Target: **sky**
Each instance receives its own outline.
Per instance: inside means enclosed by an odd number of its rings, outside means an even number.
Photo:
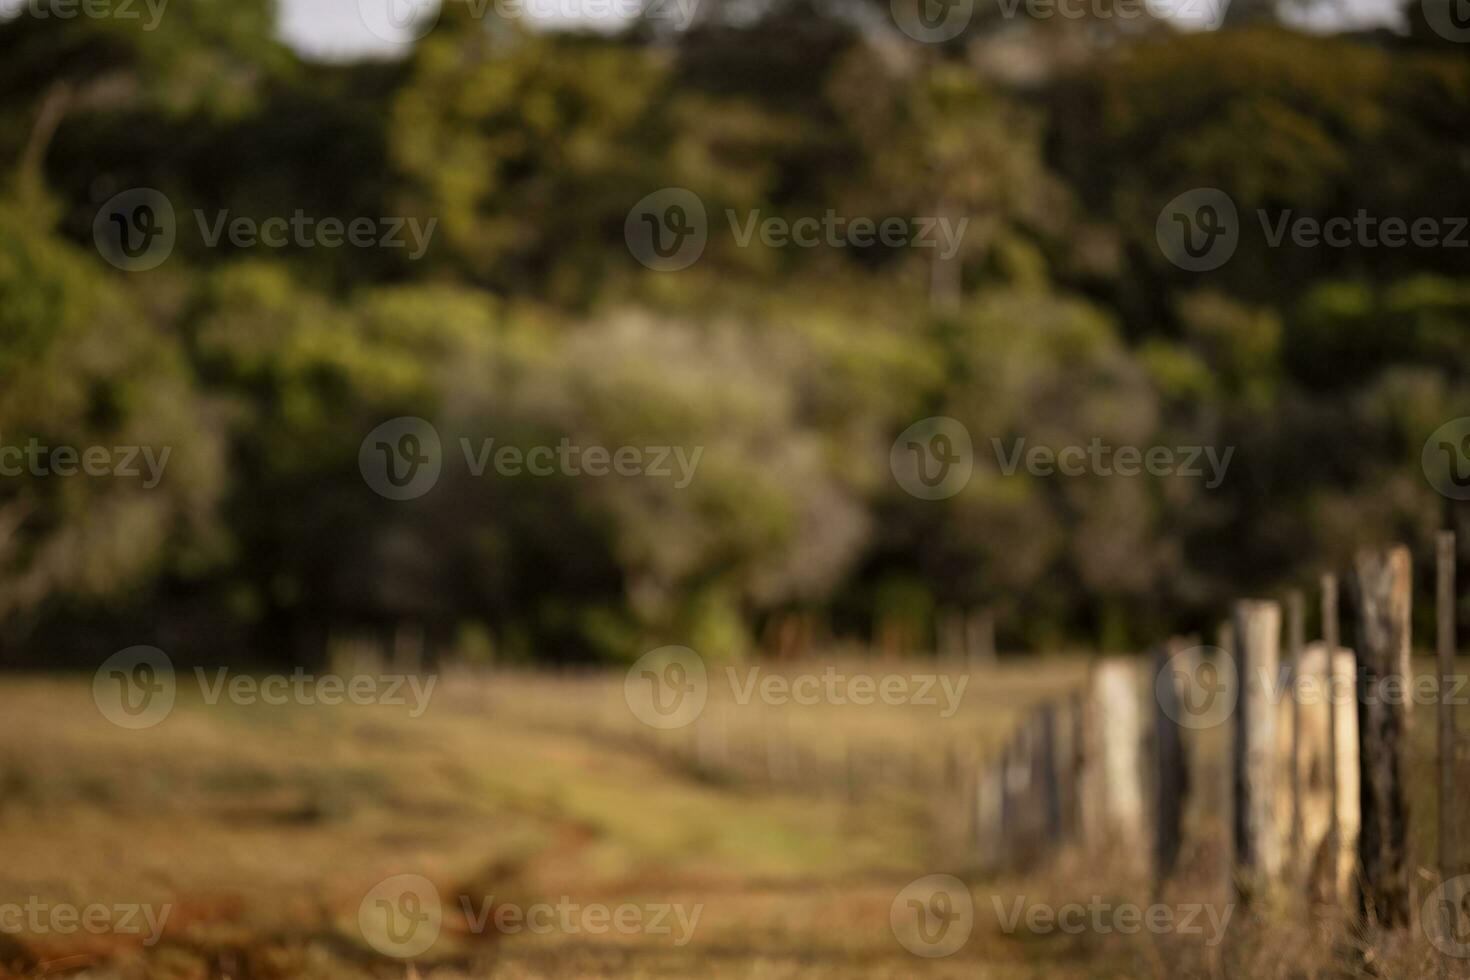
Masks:
[[[425,25],[431,22],[439,4],[438,0],[279,0],[282,37],[304,53],[327,58],[348,58],[360,56],[390,56],[403,52],[416,37],[412,25],[415,9],[426,13]],[[587,20],[619,21],[619,11],[636,9],[640,0],[472,0],[472,9],[487,11],[535,12],[526,19],[539,23],[575,22],[578,18],[568,10],[586,10],[597,15]]]
[[[389,57],[404,51],[414,38],[413,15],[416,7],[429,11],[428,24],[438,6],[438,0],[278,0],[281,10],[281,30],[285,39],[304,53],[318,57],[338,59],[366,56]],[[616,23],[637,0],[474,0],[485,9],[530,9],[540,13],[527,19],[541,23],[573,22],[590,19]],[[1347,22],[1357,25],[1393,24],[1398,22],[1397,0],[1337,0],[1317,7],[1317,13],[1307,18],[1287,18],[1293,21],[1326,29]],[[674,18],[698,0],[656,0]],[[593,18],[579,18],[575,11],[597,12]]]

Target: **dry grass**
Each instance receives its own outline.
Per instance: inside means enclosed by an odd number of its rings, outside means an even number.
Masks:
[[[1333,957],[1343,930],[1313,925],[1306,910],[1283,909],[1235,919],[1227,945],[1209,949],[1199,940],[1141,934],[1002,931],[996,913],[1016,900],[1056,905],[1092,897],[1148,904],[1147,887],[1110,866],[1069,851],[1036,875],[971,878],[975,931],[957,954],[939,959],[916,958],[896,941],[888,919],[897,892],[919,875],[962,869],[936,838],[934,806],[948,745],[994,747],[1030,704],[1076,685],[1085,673],[1079,661],[1059,660],[973,675],[960,711],[947,720],[917,706],[765,707],[732,704],[718,684],[700,723],[724,731],[728,769],[703,766],[679,737],[655,734],[633,718],[622,701],[622,676],[446,676],[421,719],[400,706],[340,707],[207,705],[183,683],[175,711],[156,729],[126,732],[105,722],[92,703],[89,678],[8,677],[0,688],[0,902],[141,903],[173,906],[160,942],[145,947],[135,935],[0,934],[0,976],[71,975],[101,978],[630,977],[955,977],[1012,978],[1310,976]],[[667,935],[473,934],[452,896],[522,905],[543,902],[703,906],[693,940],[679,947]],[[374,951],[356,925],[359,902],[376,881],[406,873],[425,875],[446,899],[445,929],[436,945],[409,964]],[[1186,857],[1192,868],[1165,901],[1218,900],[1209,831]],[[802,747],[801,770],[771,782],[766,752],[772,730]],[[855,756],[862,793],[845,792]]]

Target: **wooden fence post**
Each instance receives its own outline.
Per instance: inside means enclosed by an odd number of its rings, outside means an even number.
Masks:
[[[995,631],[995,619],[994,610],[989,606],[970,611],[965,626],[965,645],[969,663],[973,666],[982,666],[994,664],[996,660]]]
[[[1327,836],[1334,869],[1340,868],[1345,843],[1339,819],[1341,787],[1339,778],[1340,764],[1338,756],[1339,710],[1339,692],[1335,685],[1337,653],[1339,644],[1338,584],[1335,574],[1327,573],[1321,577],[1321,603],[1320,608],[1323,642],[1326,650],[1324,679],[1328,689],[1327,702],[1329,739],[1328,744],[1328,769],[1330,804]],[[1334,873],[1330,878],[1328,901],[1335,902],[1341,897],[1340,874]]]
[[[976,841],[982,866],[988,869],[996,868],[1001,864],[1003,856],[1009,852],[1009,843],[1005,837],[1004,801],[1005,797],[1005,765],[1003,760],[992,760],[982,768],[978,788]]]
[[[1032,747],[1034,766],[1033,783],[1039,791],[1042,827],[1045,845],[1051,849],[1061,842],[1062,834],[1061,798],[1058,783],[1057,754],[1057,719],[1055,707],[1048,703],[1039,707],[1033,717],[1033,722],[1037,736]]]
[[[1287,595],[1287,638],[1289,666],[1288,709],[1290,717],[1290,763],[1288,771],[1290,803],[1289,844],[1290,865],[1294,874],[1301,870],[1303,863],[1303,776],[1300,764],[1302,746],[1301,673],[1303,649],[1305,641],[1304,600],[1301,592],[1294,590]]]
[[[1410,669],[1411,560],[1407,548],[1402,547],[1360,552],[1356,560],[1356,581],[1359,610],[1358,657],[1361,820],[1359,843],[1363,887],[1362,910],[1379,925],[1390,929],[1408,926],[1410,919],[1411,862],[1408,847],[1409,813],[1405,791]]]
[[[1153,654],[1153,673],[1156,678],[1169,671],[1167,679],[1155,683],[1154,716],[1154,773],[1153,784],[1155,808],[1154,863],[1156,893],[1162,890],[1163,883],[1173,871],[1181,847],[1184,804],[1189,790],[1189,772],[1180,719],[1182,710],[1178,677],[1173,674],[1171,661],[1182,645],[1172,641],[1155,647]]]
[[[1309,894],[1316,900],[1330,905],[1351,886],[1355,851],[1348,846],[1355,842],[1358,823],[1358,792],[1355,662],[1353,651],[1339,649],[1330,655],[1324,643],[1313,643],[1304,649],[1301,664],[1302,682],[1295,710],[1300,714],[1301,736],[1296,755],[1298,769],[1303,775],[1301,802],[1302,853]]]
[[[1281,869],[1281,845],[1275,807],[1277,783],[1276,709],[1270,696],[1278,675],[1281,615],[1278,603],[1261,600],[1241,600],[1234,606],[1234,627],[1240,695],[1236,709],[1232,750],[1234,871],[1237,894],[1244,901],[1273,883]]]
[[[1457,823],[1463,824],[1463,805],[1467,796],[1461,787],[1470,740],[1457,728],[1455,692],[1460,689],[1457,682],[1456,599],[1455,569],[1457,537],[1453,531],[1440,531],[1436,543],[1437,664],[1440,677],[1438,707],[1438,860],[1440,880],[1437,908],[1424,910],[1439,914],[1439,921],[1425,923],[1426,930],[1440,951],[1439,963],[1440,977],[1450,976],[1449,954],[1457,949],[1443,945],[1444,937],[1462,937],[1463,911],[1470,906],[1470,836]]]
[[[1148,863],[1149,836],[1145,832],[1146,807],[1143,783],[1143,722],[1137,661],[1130,657],[1107,658],[1096,665],[1093,675],[1087,725],[1087,745],[1091,751],[1086,761],[1084,816],[1087,843],[1098,850],[1111,846],[1145,870]]]
[[[1074,693],[1069,699],[1061,703],[1058,723],[1056,729],[1059,802],[1061,832],[1064,839],[1075,840],[1080,836],[1082,825],[1082,799],[1084,724],[1083,702],[1081,693]]]

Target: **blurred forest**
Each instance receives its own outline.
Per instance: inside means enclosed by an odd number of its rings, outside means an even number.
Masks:
[[[1311,35],[1281,27],[1273,9],[1238,0],[1219,32],[1184,32],[1160,20],[977,17],[956,39],[923,45],[898,32],[886,3],[702,2],[687,31],[647,18],[617,31],[540,30],[447,5],[436,27],[400,59],[309,62],[279,40],[269,0],[176,0],[153,33],[126,21],[16,17],[0,23],[0,440],[2,444],[171,446],[165,480],[0,477],[0,663],[62,664],[76,651],[152,642],[183,658],[314,662],[330,633],[418,624],[439,643],[513,659],[619,660],[671,641],[716,657],[748,655],[781,617],[812,613],[836,636],[866,639],[891,616],[931,637],[937,610],[987,605],[996,612],[1001,649],[1129,648],[1216,615],[1235,594],[1304,581],[1368,541],[1402,539],[1427,556],[1432,530],[1457,516],[1424,477],[1419,455],[1430,432],[1470,410],[1470,269],[1465,248],[1267,248],[1253,214],[1470,216],[1470,47],[1436,35],[1416,2],[1402,31]],[[386,418],[433,419],[453,455],[460,435],[506,443],[703,446],[697,479],[476,478],[454,465],[424,498],[398,503],[372,493],[358,469],[359,444]],[[189,226],[194,208],[240,216],[437,217],[437,234],[419,262],[402,249],[213,249],[186,233],[160,268],[127,274],[102,261],[91,236],[99,206],[134,186],[163,190]],[[942,270],[923,248],[742,248],[725,230],[725,211],[794,218],[968,215],[963,250]],[[1236,447],[1226,480],[1003,475],[988,447],[1020,436],[1033,443]],[[1196,186],[1226,190],[1246,227],[1234,260],[1209,274],[1179,270],[1159,251],[1154,225],[1165,202]],[[888,471],[895,436],[926,416],[953,416],[974,435],[977,468],[965,491],[943,501],[910,497]],[[690,269],[658,273],[635,261],[622,237],[630,207],[665,186],[693,190],[710,212],[709,247]]]

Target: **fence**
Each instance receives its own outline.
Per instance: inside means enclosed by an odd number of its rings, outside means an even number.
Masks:
[[[968,805],[974,832],[967,859],[988,869],[1020,865],[1068,846],[1133,855],[1157,891],[1178,871],[1190,794],[1210,787],[1203,779],[1207,741],[1224,756],[1228,857],[1220,883],[1243,905],[1289,895],[1346,907],[1361,937],[1377,938],[1420,924],[1439,952],[1441,976],[1470,959],[1470,814],[1470,733],[1454,710],[1467,697],[1455,659],[1454,534],[1444,531],[1436,544],[1437,659],[1435,673],[1416,677],[1411,670],[1411,555],[1403,546],[1359,553],[1348,584],[1356,615],[1355,650],[1339,646],[1338,580],[1330,574],[1321,580],[1321,640],[1305,642],[1305,597],[1237,601],[1211,647],[1186,638],[1159,645],[1148,660],[1114,657],[1097,663],[1082,697],[1041,706],[1016,732],[1005,750],[982,766]],[[1410,785],[1411,721],[1415,704],[1436,709],[1437,869],[1416,874]]]

